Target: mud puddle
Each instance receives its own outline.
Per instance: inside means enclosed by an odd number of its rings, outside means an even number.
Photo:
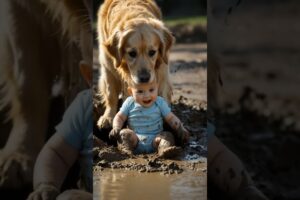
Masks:
[[[183,199],[198,200],[206,200],[207,196],[206,185],[207,181],[206,172],[187,170],[180,174],[164,175],[161,173],[138,173],[135,171],[126,171],[118,169],[103,170],[105,171],[94,172],[94,187],[93,196],[95,200],[112,199],[133,200],[137,199],[152,200],[160,199],[169,200]]]
[[[100,151],[96,164],[94,167],[94,190],[93,192],[95,200],[111,199],[134,200],[136,199],[151,200],[161,199],[168,200],[184,199],[207,200],[207,162],[206,157],[200,156],[194,156],[197,158],[186,160],[186,158],[197,154],[186,154],[179,160],[158,159],[155,154],[141,155],[126,158],[111,147],[105,148],[104,146]],[[104,155],[109,152],[108,156]]]

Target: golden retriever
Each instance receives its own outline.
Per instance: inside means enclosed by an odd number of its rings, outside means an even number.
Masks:
[[[11,122],[11,127],[8,131],[8,140],[3,138],[4,133],[1,128],[4,123],[0,122],[1,143],[3,147],[0,151],[0,187],[13,188],[21,187],[32,182],[32,175],[35,159],[45,141],[48,127],[48,117],[50,109],[50,101],[54,96],[63,95],[66,106],[72,101],[78,91],[86,87],[80,74],[78,64],[87,65],[92,65],[92,33],[90,20],[91,0],[0,0],[0,111],[7,114],[7,120]]]
[[[174,38],[170,32],[165,26],[161,20],[161,12],[154,0],[105,0],[98,12],[98,23],[97,27],[99,43],[99,59],[101,67],[99,82],[99,88],[101,97],[105,107],[105,112],[100,118],[97,123],[99,128],[107,128],[111,126],[113,117],[116,114],[119,95],[123,94],[123,99],[128,95],[126,91],[127,84],[130,80],[136,83],[146,83],[152,81],[155,77],[159,84],[159,95],[165,98],[170,103],[172,90],[169,78],[169,70],[168,65],[169,51],[174,42]]]

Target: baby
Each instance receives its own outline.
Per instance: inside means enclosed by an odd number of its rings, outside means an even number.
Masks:
[[[177,155],[182,151],[180,147],[175,146],[175,139],[172,133],[163,131],[163,124],[164,119],[174,131],[175,135],[183,144],[187,142],[189,135],[188,131],[183,126],[182,122],[172,113],[170,108],[166,101],[162,97],[158,96],[158,85],[155,79],[150,83],[145,83],[139,84],[129,83],[128,92],[131,96],[126,99],[119,111],[114,118],[113,123],[113,128],[109,135],[110,139],[116,139],[118,142],[118,148],[122,151],[129,154],[153,153],[153,152],[157,151],[159,157],[169,158]],[[128,128],[122,129],[126,120],[128,124]]]
[[[90,200],[93,198],[92,193],[93,182],[92,171],[92,163],[93,165],[92,154],[93,141],[92,128],[93,123],[92,112],[92,90],[88,88],[80,92],[65,112],[62,120],[56,127],[56,132],[46,143],[39,154],[34,167],[33,187],[34,189],[32,193],[28,196],[27,200],[52,200],[73,199]],[[81,173],[80,174],[79,189],[68,189],[64,191],[61,191],[62,186],[70,168],[72,167],[76,160],[79,160]],[[92,82],[92,67],[83,61],[80,64],[81,74],[90,86]]]

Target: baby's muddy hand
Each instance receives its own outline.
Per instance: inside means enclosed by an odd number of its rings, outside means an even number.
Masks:
[[[59,190],[54,186],[50,184],[46,183],[42,183],[28,196],[27,200],[55,200],[59,193]]]
[[[189,132],[186,128],[184,128],[183,124],[181,124],[176,131],[177,137],[179,138],[181,145],[185,146],[184,145],[188,143],[190,133]]]
[[[109,135],[109,139],[112,140],[118,140],[119,136],[120,138],[120,133],[121,129],[117,128],[113,128],[110,132]]]

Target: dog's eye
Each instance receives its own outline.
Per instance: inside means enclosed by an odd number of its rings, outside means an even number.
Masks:
[[[150,50],[148,53],[150,57],[154,56],[156,52],[155,50]]]
[[[136,51],[130,51],[129,54],[130,57],[135,58],[137,55]]]

